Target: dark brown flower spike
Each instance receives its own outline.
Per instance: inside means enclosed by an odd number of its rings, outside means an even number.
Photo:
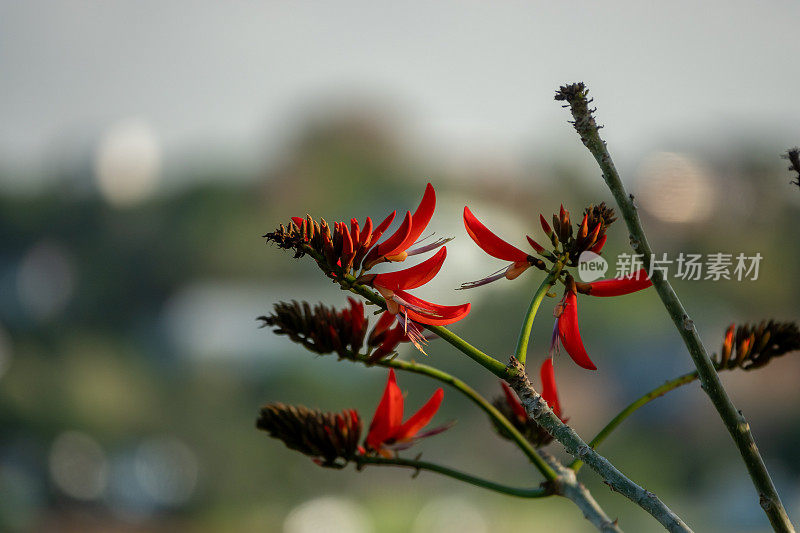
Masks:
[[[324,412],[300,406],[293,406],[280,403],[274,403],[263,406],[256,423],[256,427],[269,433],[271,437],[281,440],[290,449],[298,451],[313,458],[321,466],[336,468],[343,468],[358,452],[362,428],[361,420],[356,410],[346,410],[340,413]]]
[[[800,330],[796,322],[781,322],[773,320],[768,320],[755,325],[745,324],[736,327],[732,324],[728,329],[719,356],[715,357],[715,364],[718,369],[732,369],[739,368],[747,370],[763,367],[774,358],[800,349]]]

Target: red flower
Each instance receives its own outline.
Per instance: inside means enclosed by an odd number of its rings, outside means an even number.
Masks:
[[[408,250],[420,237],[432,218],[436,203],[435,191],[432,185],[428,183],[422,199],[416,211],[412,214],[408,211],[399,229],[383,242],[372,248],[365,258],[364,266],[367,270],[378,263],[386,261],[403,261],[409,256],[432,250],[448,242],[451,239],[440,239],[431,244],[412,250]]]
[[[439,305],[414,296],[406,291],[423,285],[432,279],[440,271],[448,251],[444,246],[438,253],[420,264],[399,271],[382,274],[370,274],[359,277],[360,282],[371,285],[377,289],[386,300],[387,310],[396,317],[404,332],[419,350],[424,352],[423,345],[427,342],[417,324],[438,326],[451,324],[460,320],[468,314],[471,307],[469,303],[453,306]]]
[[[495,281],[504,277],[510,280],[514,279],[532,265],[539,263],[543,266],[543,262],[500,238],[483,225],[465,205],[463,215],[463,219],[468,234],[478,246],[488,254],[499,259],[512,262],[508,267],[480,280],[463,284],[461,288],[474,288]],[[528,236],[528,242],[537,253],[543,253],[545,249]]]
[[[631,277],[604,280],[588,283],[576,283],[568,274],[565,284],[565,291],[564,296],[554,312],[556,319],[551,347],[551,354],[557,350],[557,340],[560,340],[561,344],[576,364],[590,370],[596,370],[596,367],[589,357],[582,341],[578,325],[577,306],[577,292],[580,288],[581,293],[601,297],[625,295],[644,289],[652,285],[644,268]]]
[[[427,425],[439,409],[443,396],[442,388],[437,389],[425,405],[403,423],[404,398],[397,384],[394,370],[390,369],[387,384],[382,397],[373,417],[365,442],[366,450],[387,457],[395,456],[395,450],[403,449],[413,444],[416,440],[439,433],[450,426],[445,426],[431,430],[423,434],[419,434],[420,430]]]

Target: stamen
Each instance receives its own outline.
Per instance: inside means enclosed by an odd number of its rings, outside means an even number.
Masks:
[[[427,245],[412,249],[406,251],[407,256],[411,256],[416,255],[430,251],[438,248],[444,245],[454,239],[454,237],[450,237],[448,238],[441,238]]]
[[[497,280],[505,277],[505,274],[509,267],[505,267],[486,277],[479,280],[468,282],[462,283],[461,287],[460,287],[455,290],[461,290],[475,288],[493,282]]]
[[[398,320],[404,328],[409,339],[416,348],[425,355],[427,354],[422,346],[427,345],[428,341],[414,322],[410,320],[404,315],[397,315]]]
[[[393,300],[398,304],[408,309],[418,312],[427,316],[434,317],[441,317],[442,315],[433,311],[429,309],[418,306],[410,303],[400,297],[399,295],[395,294]]]

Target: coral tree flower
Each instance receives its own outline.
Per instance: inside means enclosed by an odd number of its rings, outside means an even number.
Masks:
[[[583,294],[602,297],[626,295],[650,287],[652,283],[643,268],[633,276],[592,282],[585,284],[577,284],[569,274],[565,281],[565,289],[564,296],[554,312],[556,319],[551,347],[551,353],[555,353],[558,347],[557,342],[559,341],[575,363],[584,368],[596,371],[596,367],[587,354],[579,331],[577,309],[577,293],[579,285]]]
[[[544,262],[537,258],[503,240],[492,232],[472,214],[469,208],[464,206],[463,219],[467,232],[474,242],[485,252],[495,258],[512,262],[507,267],[483,279],[463,284],[461,288],[472,288],[487,284],[502,278],[513,280],[530,267],[535,265],[540,268],[544,268]],[[528,236],[528,242],[537,253],[544,253],[544,248]]]
[[[311,217],[293,217],[289,228],[282,225],[275,231],[264,236],[282,248],[295,250],[297,258],[312,250],[321,257],[316,260],[329,276],[336,278],[341,273],[349,273],[354,270],[363,272],[382,262],[400,262],[410,256],[434,250],[445,244],[452,239],[442,238],[428,244],[410,248],[416,243],[422,243],[421,236],[432,218],[436,204],[435,189],[428,183],[420,203],[414,213],[407,212],[397,230],[381,242],[378,242],[397,216],[397,212],[393,211],[379,224],[373,228],[373,220],[368,217],[362,226],[355,217],[348,222],[336,222],[330,225],[323,219],[318,222]]]
[[[387,383],[382,397],[373,417],[365,442],[366,453],[373,453],[386,457],[393,457],[396,450],[407,448],[419,439],[434,435],[448,429],[449,425],[440,427],[421,434],[419,432],[428,424],[439,409],[443,396],[443,390],[439,387],[429,400],[412,416],[403,423],[404,397],[396,381],[394,370],[390,369]]]
[[[468,303],[452,306],[436,304],[414,296],[407,291],[421,286],[433,279],[442,267],[448,251],[444,246],[434,256],[419,264],[400,271],[382,274],[370,274],[360,277],[358,281],[372,286],[385,298],[388,312],[396,318],[414,345],[424,353],[422,346],[427,342],[416,324],[437,326],[452,324],[467,316],[472,306]]]
[[[542,446],[550,442],[552,438],[547,431],[530,418],[515,393],[505,382],[501,382],[504,395],[500,398],[496,399],[493,403],[514,425],[526,438],[536,446]],[[542,397],[559,419],[566,422],[558,396],[552,358],[548,357],[542,364],[540,368],[540,377],[542,385]]]

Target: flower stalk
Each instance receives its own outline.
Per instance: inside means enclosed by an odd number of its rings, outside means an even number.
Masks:
[[[561,272],[563,265],[560,260],[553,267],[538,288],[533,297],[524,320],[516,346],[515,355],[522,365],[525,366],[528,346],[532,328],[536,314],[541,303],[549,291],[555,284]]]

